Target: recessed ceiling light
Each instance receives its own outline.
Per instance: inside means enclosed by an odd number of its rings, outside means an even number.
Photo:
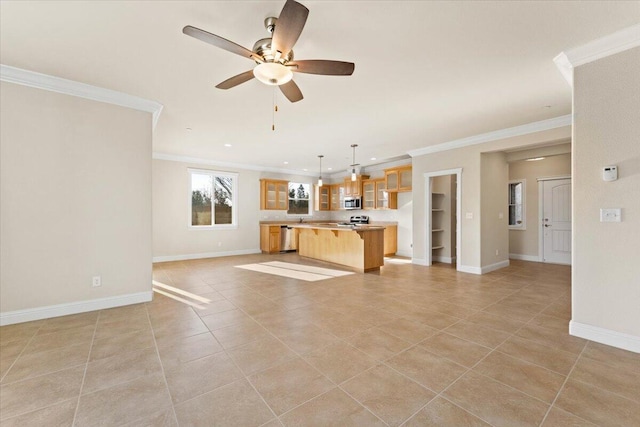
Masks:
[[[192,128],[187,127],[186,130],[187,132],[191,132],[192,130]]]
[[[537,157],[535,158],[531,158],[524,160],[527,161],[539,161],[545,159],[545,157]]]
[[[290,163],[287,161],[282,162],[286,165]]]
[[[305,168],[305,169],[302,170],[305,171],[305,172],[309,170]]]
[[[330,167],[326,169],[331,170],[333,169]]]
[[[232,145],[228,143],[224,144],[225,147],[232,147]]]
[[[372,158],[369,159],[371,160],[377,160],[377,158],[376,157],[372,157]]]

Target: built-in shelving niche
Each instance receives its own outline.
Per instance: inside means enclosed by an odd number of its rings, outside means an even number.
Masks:
[[[445,176],[437,176],[432,178],[431,207],[431,240],[432,260],[436,262],[454,263],[456,258],[456,223],[457,219],[456,206],[456,175],[447,175]]]

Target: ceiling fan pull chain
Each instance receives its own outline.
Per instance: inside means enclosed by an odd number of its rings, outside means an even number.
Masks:
[[[275,114],[278,110],[276,96],[277,98],[277,94],[276,87],[278,86],[274,86],[273,93],[273,102],[272,121],[272,131],[275,131]]]

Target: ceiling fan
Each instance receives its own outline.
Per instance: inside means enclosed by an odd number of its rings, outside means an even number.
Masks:
[[[255,78],[267,85],[277,85],[288,100],[294,102],[302,100],[303,96],[297,84],[292,80],[293,72],[324,75],[351,75],[356,64],[349,62],[326,60],[303,60],[295,61],[292,49],[299,37],[305,25],[309,11],[305,6],[293,0],[287,0],[278,18],[268,16],[263,23],[272,36],[257,41],[251,50],[219,36],[189,25],[183,28],[183,33],[220,48],[255,61],[258,65],[253,69],[232,77],[218,84],[215,88],[224,89],[229,89]]]

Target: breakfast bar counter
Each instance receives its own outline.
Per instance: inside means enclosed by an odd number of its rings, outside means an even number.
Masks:
[[[298,255],[346,266],[362,272],[377,270],[384,265],[384,233],[385,227],[381,226],[361,225],[346,226],[333,223],[322,223],[318,224],[302,224],[290,225],[298,230]]]

